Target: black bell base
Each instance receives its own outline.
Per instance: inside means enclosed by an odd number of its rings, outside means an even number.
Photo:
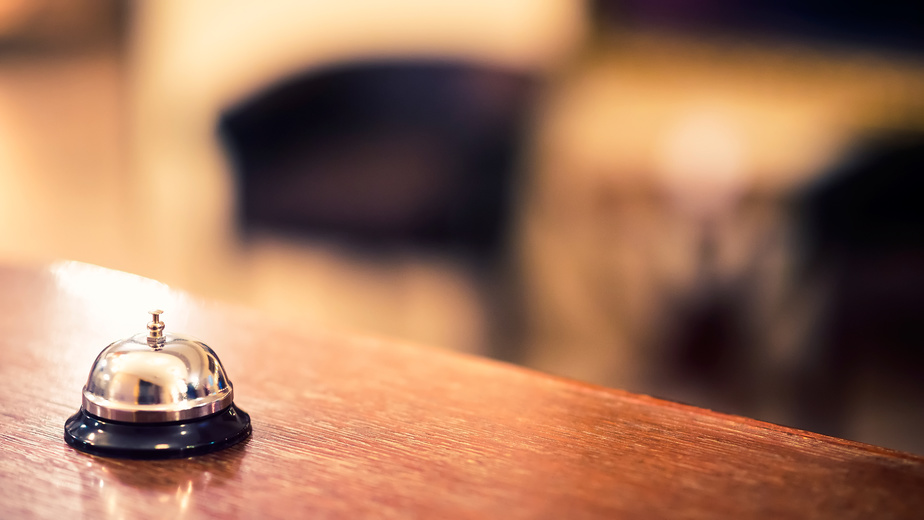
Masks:
[[[231,446],[247,438],[252,432],[250,416],[232,403],[228,408],[210,416],[198,419],[165,423],[131,423],[107,420],[89,414],[82,408],[65,422],[65,441],[76,450],[99,456],[134,459],[159,459],[182,458],[214,452]]]

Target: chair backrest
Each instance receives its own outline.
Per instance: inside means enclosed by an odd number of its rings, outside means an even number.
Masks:
[[[219,130],[238,175],[239,226],[245,230],[261,227],[346,239],[359,244],[410,244],[416,246],[460,246],[482,250],[495,246],[505,227],[510,187],[533,81],[524,73],[460,61],[416,60],[392,60],[349,63],[322,69],[313,69],[279,82],[223,113]]]

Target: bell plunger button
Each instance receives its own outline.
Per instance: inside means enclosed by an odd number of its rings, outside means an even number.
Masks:
[[[147,341],[149,346],[157,349],[162,348],[164,342],[163,331],[165,327],[164,323],[160,321],[160,315],[164,312],[161,310],[153,310],[148,313],[152,315],[152,321],[148,323],[147,327],[148,329],[148,334]]]

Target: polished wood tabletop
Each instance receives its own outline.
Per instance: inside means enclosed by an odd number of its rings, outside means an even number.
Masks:
[[[74,262],[63,262],[36,268],[0,267],[0,518],[409,518],[921,518],[924,514],[924,458],[567,380],[492,361],[399,342],[329,333],[269,320],[249,311],[198,300],[147,279]],[[70,448],[63,440],[63,422],[80,407],[80,392],[96,355],[111,341],[143,331],[149,307],[162,307],[168,330],[188,333],[205,341],[218,353],[235,387],[235,403],[253,416],[253,437],[225,451],[186,459],[155,461],[118,460],[87,455]]]

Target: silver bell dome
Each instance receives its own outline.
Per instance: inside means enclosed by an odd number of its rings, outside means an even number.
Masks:
[[[151,311],[154,320],[148,324],[148,331],[112,343],[101,352],[94,363],[83,391],[83,408],[87,413],[103,419],[136,423],[160,423],[202,418],[219,412],[231,405],[233,400],[233,388],[215,352],[205,344],[195,339],[176,334],[164,333],[164,324],[159,318],[162,311]]]

